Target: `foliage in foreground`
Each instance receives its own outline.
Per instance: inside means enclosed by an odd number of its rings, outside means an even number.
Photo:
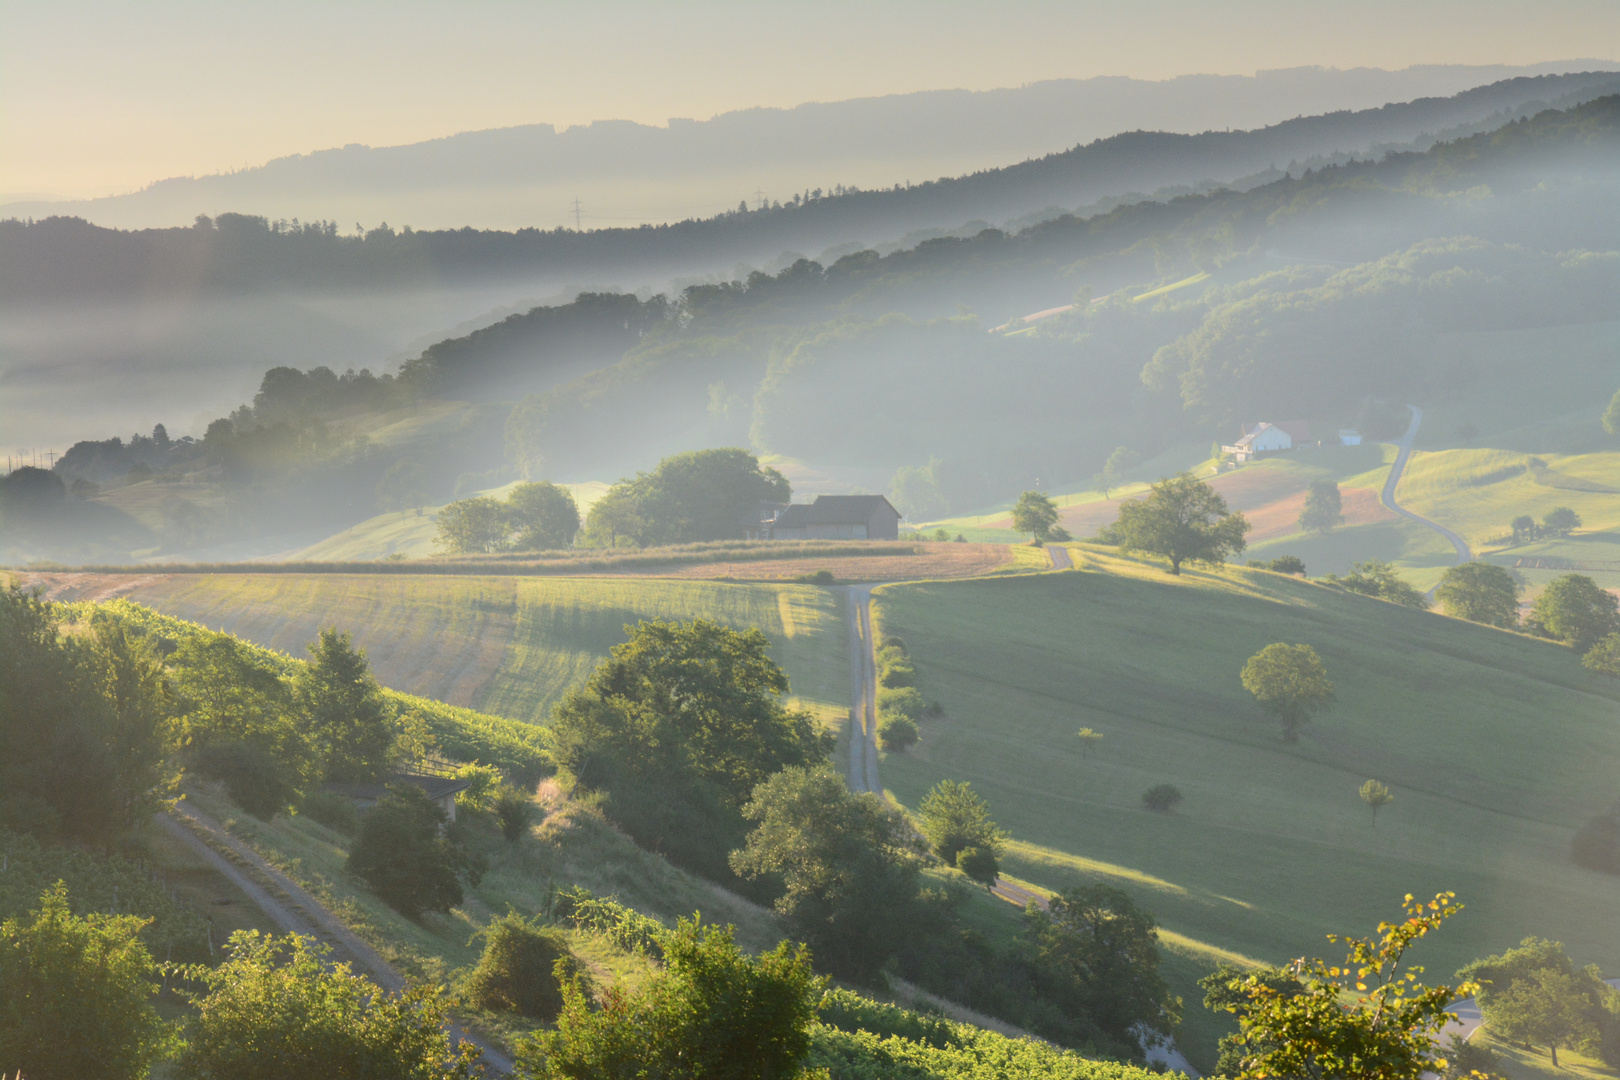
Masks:
[[[652,1076],[696,1080],[786,1080],[797,1075],[811,1045],[810,1033],[824,981],[813,974],[806,948],[786,942],[757,957],[747,957],[735,945],[732,928],[702,927],[695,921],[685,920],[662,940],[665,969],[637,993],[611,988],[601,1008],[593,1008],[582,983],[570,976],[562,984],[563,1006],[555,1030],[538,1034],[521,1045],[517,1062],[537,1079],[594,1080],[606,1077]]]
[[[152,1007],[159,969],[138,935],[147,921],[130,915],[71,914],[66,886],[60,882],[41,897],[39,908],[26,919],[0,922],[0,1072],[17,1071],[33,1080],[81,1080],[88,1077],[138,1080],[174,1046],[175,1034]]]
[[[1405,896],[1402,921],[1379,923],[1375,937],[1346,939],[1348,953],[1343,965],[1331,965],[1317,958],[1299,958],[1285,970],[1286,980],[1271,970],[1228,981],[1215,1003],[1238,1016],[1239,1032],[1222,1046],[1236,1055],[1238,1065],[1232,1080],[1263,1080],[1270,1077],[1332,1077],[1336,1080],[1419,1080],[1427,1072],[1443,1072],[1447,1066],[1435,1039],[1450,1018],[1446,1005],[1474,988],[1470,985],[1426,987],[1417,981],[1422,967],[1401,967],[1406,949],[1461,909],[1451,893],[1441,893],[1427,903]]]
[[[464,1043],[453,1053],[446,1030],[447,1006],[436,988],[417,984],[399,995],[389,995],[345,964],[332,964],[326,946],[293,934],[280,939],[240,930],[227,942],[228,959],[217,968],[193,968],[187,973],[207,991],[189,995],[197,1014],[189,1026],[187,1046],[175,1064],[178,1080],[285,1080],[290,1077],[320,1077],[324,1080],[470,1080],[480,1052]]]

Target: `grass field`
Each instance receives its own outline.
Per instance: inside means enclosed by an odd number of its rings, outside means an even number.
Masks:
[[[885,586],[876,593],[884,631],[902,635],[916,658],[923,693],[944,703],[948,717],[923,724],[919,749],[883,760],[884,783],[909,807],[942,777],[970,780],[1015,839],[1004,865],[1010,875],[1050,888],[1103,879],[1127,888],[1196,954],[1211,947],[1273,962],[1301,954],[1330,955],[1328,932],[1368,932],[1406,894],[1455,889],[1468,910],[1420,952],[1442,978],[1465,962],[1537,933],[1563,941],[1577,961],[1620,971],[1620,880],[1575,868],[1566,855],[1573,830],[1620,795],[1620,686],[1583,672],[1574,653],[1562,647],[1257,571],[1184,572],[1182,579],[1091,547],[1076,547],[1081,572],[991,581]],[[1338,704],[1290,746],[1242,688],[1237,675],[1246,658],[1271,641],[1310,643],[1320,652],[1337,687]],[[1356,790],[1368,777],[1388,782],[1397,797],[1373,826]],[[1187,800],[1168,815],[1143,810],[1141,792],[1163,781],[1177,785]],[[1085,761],[1075,731],[1086,725],[1105,735]]]
[[[700,616],[740,628],[759,626],[772,642],[773,654],[790,674],[794,694],[823,716],[844,715],[849,705],[842,600],[838,592],[812,586],[648,579],[496,577],[462,575],[192,574],[142,578],[119,594],[164,613],[197,622],[299,656],[324,626],[348,630],[367,652],[379,681],[393,688],[521,720],[543,723],[553,703],[586,677],[612,646],[624,640],[623,625],[643,619],[687,619]]]

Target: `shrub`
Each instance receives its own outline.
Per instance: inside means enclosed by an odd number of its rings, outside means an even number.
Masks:
[[[42,896],[40,907],[27,921],[9,920],[0,924],[0,1070],[40,1080],[78,1080],[90,1077],[122,1080],[146,1077],[151,1064],[169,1050],[174,1034],[152,1006],[158,967],[138,936],[146,920],[131,916],[71,914],[66,886],[59,882]]]
[[[1306,566],[1303,560],[1295,556],[1285,555],[1269,560],[1251,560],[1246,564],[1251,567],[1268,570],[1279,573],[1302,576],[1306,575]]]
[[[1146,807],[1154,811],[1163,812],[1168,811],[1184,799],[1182,793],[1173,785],[1167,783],[1153,786],[1145,791],[1142,797]]]
[[[889,688],[914,686],[916,681],[916,668],[908,661],[898,661],[880,668],[879,681],[880,686]]]
[[[413,1080],[471,1080],[478,1052],[464,1045],[454,1057],[446,1031],[447,1009],[437,988],[417,983],[399,995],[388,994],[370,980],[352,973],[346,964],[332,964],[327,946],[293,934],[280,939],[240,930],[229,938],[226,962],[213,969],[198,967],[189,972],[209,993],[190,998],[197,1011],[185,1050],[175,1065],[179,1080],[285,1080],[292,1077],[320,1077],[324,1080],[363,1080],[374,1077],[395,1077]]]
[[[503,785],[497,790],[494,800],[494,812],[503,837],[510,842],[516,842],[526,834],[533,817],[534,803],[523,791],[509,785]]]
[[[409,785],[398,785],[366,815],[360,835],[349,855],[347,868],[365,881],[385,902],[411,919],[427,911],[445,913],[464,900],[460,874],[468,868],[468,860],[451,846],[443,834],[447,815],[418,788]]]
[[[903,717],[914,722],[922,718],[927,708],[927,704],[921,693],[914,687],[890,687],[880,689],[878,695],[878,707],[880,714],[885,717],[894,716]]]
[[[493,810],[496,793],[502,782],[502,775],[499,769],[492,766],[475,763],[460,765],[455,772],[456,778],[468,781],[469,786],[456,795],[455,801],[458,808],[478,812],[489,812]]]
[[[195,770],[203,776],[223,783],[229,798],[250,815],[267,821],[298,803],[298,793],[283,763],[267,750],[246,741],[233,741],[204,747],[195,757]]]
[[[474,1006],[491,1011],[510,1012],[543,1021],[554,1020],[562,1009],[563,996],[556,970],[558,961],[570,958],[566,937],[558,928],[539,926],[512,911],[480,931],[485,941],[485,947],[478,963],[466,980],[462,995]]]
[[[993,886],[999,875],[999,867],[997,857],[993,849],[975,846],[971,846],[961,850],[957,855],[956,866],[970,879],[988,886]]]
[[[349,837],[357,836],[361,829],[360,815],[352,800],[346,797],[328,792],[318,792],[307,797],[300,807],[300,812],[330,829]]]
[[[830,570],[824,568],[810,573],[801,574],[791,579],[796,583],[818,585],[832,585],[836,583],[836,578]]]
[[[883,750],[893,752],[903,752],[918,741],[919,733],[916,723],[907,717],[890,715],[883,718],[878,727],[878,741]]]

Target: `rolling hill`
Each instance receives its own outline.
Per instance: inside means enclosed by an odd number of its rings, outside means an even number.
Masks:
[[[1534,933],[1563,941],[1579,961],[1620,968],[1620,880],[1575,867],[1567,854],[1574,830],[1613,803],[1620,731],[1613,721],[1620,685],[1585,672],[1568,648],[1259,571],[1184,572],[1182,579],[1100,548],[1076,546],[1081,571],[994,581],[883,586],[875,594],[882,631],[907,641],[925,694],[944,703],[946,718],[923,725],[919,749],[883,760],[883,783],[908,807],[941,778],[971,781],[1013,837],[1005,872],[1047,888],[1100,880],[1128,889],[1155,911],[1168,929],[1205,944],[1273,962],[1329,949],[1322,935],[1371,925],[1405,894],[1454,889],[1470,910],[1421,951],[1437,976]],[[1311,644],[1322,653],[1339,701],[1290,745],[1238,683],[1244,659],[1274,641]],[[1388,782],[1397,797],[1373,826],[1356,790],[1368,777]],[[1168,815],[1143,809],[1142,791],[1165,781],[1178,786],[1187,800]],[[1086,761],[1074,733],[1084,725],[1105,735]]]

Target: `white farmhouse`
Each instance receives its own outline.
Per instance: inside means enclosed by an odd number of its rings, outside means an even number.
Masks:
[[[1308,427],[1303,421],[1278,422],[1262,422],[1252,425],[1242,425],[1242,436],[1234,444],[1221,447],[1223,452],[1230,455],[1237,461],[1249,461],[1261,454],[1292,449],[1309,441],[1310,435]]]

